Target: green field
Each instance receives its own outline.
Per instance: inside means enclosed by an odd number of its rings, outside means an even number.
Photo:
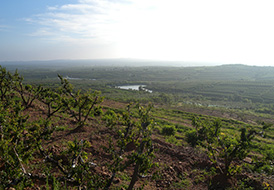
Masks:
[[[272,114],[272,108],[274,104],[274,67],[261,67],[238,65],[229,65],[209,67],[137,67],[115,66],[64,66],[63,68],[51,66],[46,68],[37,66],[33,67],[29,66],[25,67],[21,65],[13,66],[6,65],[12,70],[18,68],[20,74],[24,76],[26,83],[39,84],[53,86],[59,83],[57,76],[59,74],[73,78],[69,81],[74,84],[79,88],[85,89],[89,88],[102,91],[103,95],[109,98],[121,101],[141,101],[162,102],[173,104],[187,104],[200,105],[212,107],[222,107],[240,109],[248,109],[259,113],[268,114]],[[127,85],[130,84],[145,84],[149,90],[154,91],[150,94],[143,92],[133,93],[128,91],[115,89],[116,85]],[[80,80],[73,80],[75,78]]]

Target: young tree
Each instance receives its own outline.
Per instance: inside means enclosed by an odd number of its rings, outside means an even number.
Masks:
[[[18,82],[16,82],[15,90],[20,94],[22,103],[25,108],[26,109],[32,106],[33,102],[40,97],[43,90],[42,86],[34,87],[33,86],[28,84],[26,85],[22,84],[22,79],[23,81],[22,77]]]
[[[109,147],[106,147],[105,150],[112,154],[113,162],[110,166],[110,170],[113,172],[104,189],[109,189],[118,171],[123,171],[130,166],[134,165],[134,171],[132,175],[130,184],[128,188],[129,190],[133,189],[134,186],[139,177],[140,173],[146,173],[153,165],[152,159],[153,155],[153,147],[151,138],[151,134],[153,125],[153,120],[150,118],[149,113],[152,107],[150,104],[146,109],[138,104],[134,107],[137,109],[137,113],[135,111],[129,104],[126,111],[120,116],[118,116],[109,110],[108,114],[104,118],[117,135],[116,145],[114,140],[110,139]],[[133,147],[129,154],[125,154],[125,150],[130,144],[132,148]],[[118,150],[117,152],[116,146]]]
[[[135,164],[133,174],[131,180],[131,181],[127,190],[132,190],[139,177],[139,174],[147,172],[153,165],[152,161],[153,153],[154,148],[153,148],[151,136],[152,133],[153,121],[150,117],[149,114],[152,108],[152,104],[145,108],[137,104],[138,108],[138,114],[139,120],[137,124],[138,130],[138,135],[139,137],[136,142],[136,151],[130,157],[134,162]]]
[[[15,186],[19,185],[23,183],[25,187],[32,176],[29,170],[28,164],[33,157],[33,155],[37,150],[41,146],[42,140],[48,137],[52,134],[53,130],[50,122],[40,119],[34,121],[30,121],[28,116],[26,116],[23,112],[25,108],[20,104],[22,103],[14,98],[10,102],[9,106],[7,107],[0,103],[0,136],[1,134],[0,143],[0,159],[1,165],[4,165],[5,170],[0,170],[1,182],[0,187],[5,189],[7,187],[11,185]]]
[[[75,119],[78,124],[78,127],[83,127],[88,118],[89,117],[96,113],[98,109],[98,105],[103,101],[103,97],[101,96],[99,91],[81,93],[79,89],[75,94],[73,90],[74,89],[72,85],[68,82],[68,80],[63,78],[62,76],[58,75],[61,81],[62,86],[61,90],[65,95],[63,99],[63,103],[66,108],[66,109],[71,116]]]
[[[63,95],[61,90],[54,91],[54,90],[48,88],[44,88],[41,92],[41,95],[39,96],[39,100],[46,105],[47,109],[47,110],[46,114],[48,119],[60,111],[64,111]]]
[[[193,118],[192,123],[195,128],[195,130],[188,133],[187,138],[188,142],[193,145],[199,145],[206,148],[208,154],[211,160],[219,169],[223,173],[227,175],[232,175],[239,169],[233,166],[233,161],[243,160],[248,154],[252,145],[252,140],[256,134],[260,134],[252,129],[241,128],[240,132],[240,136],[234,138],[227,135],[221,132],[222,122],[218,119],[213,122],[203,121],[198,118]],[[219,164],[219,163],[222,159],[224,163],[224,169]]]
[[[0,66],[0,99],[2,103],[2,105],[8,106],[10,101],[14,96],[15,94],[14,87],[15,89],[16,85],[17,82],[22,80],[22,77],[20,77],[17,71],[17,69],[14,74],[11,73],[6,70],[7,69]]]

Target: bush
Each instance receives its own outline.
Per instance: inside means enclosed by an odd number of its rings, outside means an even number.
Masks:
[[[198,144],[198,140],[197,133],[195,129],[191,130],[186,132],[186,141],[193,147],[194,147]]]
[[[162,130],[162,134],[166,136],[170,136],[175,135],[176,131],[175,127],[173,126],[171,126],[167,125],[163,127]]]

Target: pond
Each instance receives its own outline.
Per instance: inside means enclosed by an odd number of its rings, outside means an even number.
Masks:
[[[67,76],[65,77],[64,78],[64,79],[71,80],[83,80],[80,78],[75,78]]]
[[[139,91],[141,89],[148,92],[152,93],[152,91],[145,88],[147,86],[145,85],[122,85],[120,86],[116,86],[116,88],[128,90],[135,90]]]

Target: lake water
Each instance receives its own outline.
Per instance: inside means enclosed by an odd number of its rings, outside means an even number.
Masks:
[[[115,86],[118,88],[128,90],[137,90],[138,92],[139,88],[140,87],[146,91],[152,93],[152,91],[145,88],[147,86],[145,85],[123,85],[121,86]]]
[[[64,79],[71,80],[83,80],[80,78],[75,78],[67,76],[65,77],[64,78]]]
[[[91,79],[79,78],[75,78],[67,76],[65,77],[64,78],[64,79],[71,80],[91,80],[95,81],[97,79]]]

